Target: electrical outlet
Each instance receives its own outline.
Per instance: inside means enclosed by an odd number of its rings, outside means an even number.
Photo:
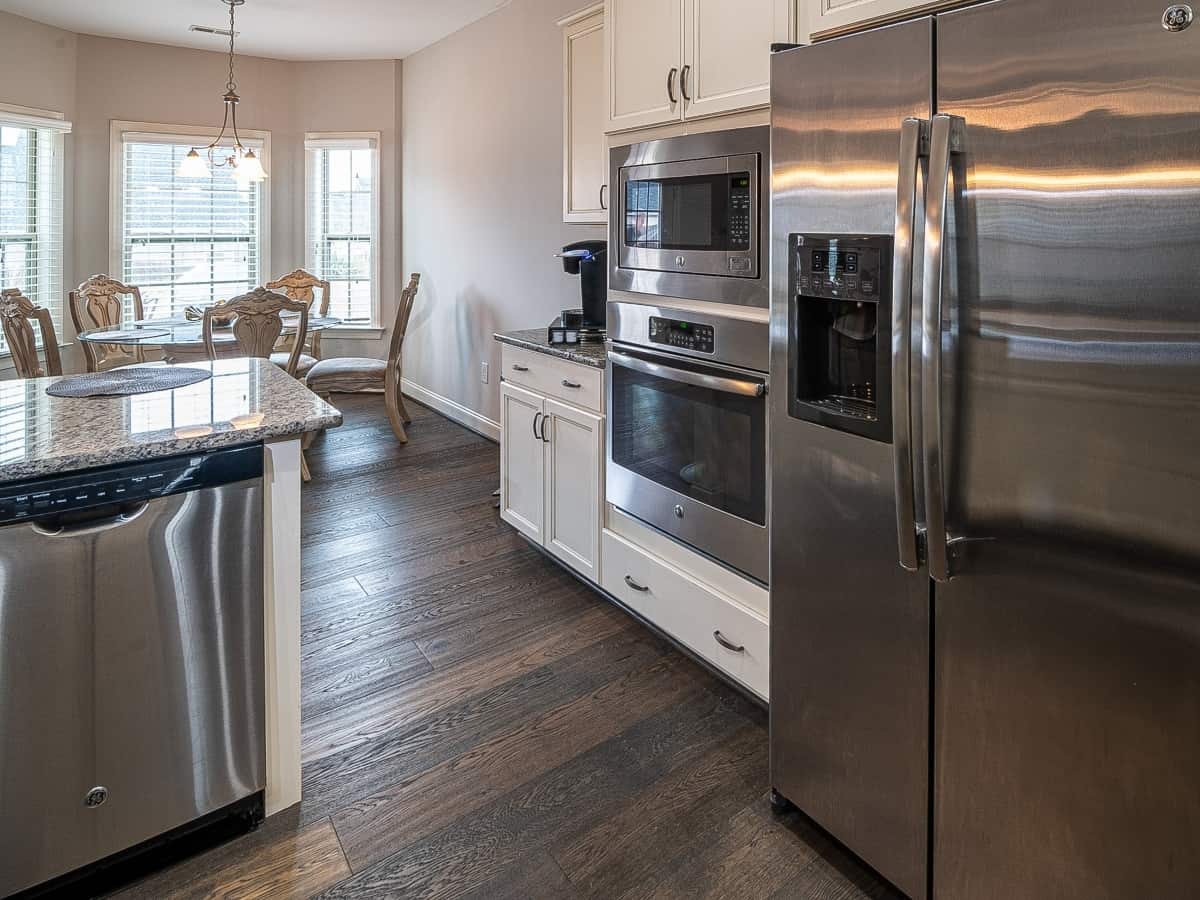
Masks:
[[[481,381],[484,385],[489,383],[489,364],[485,361],[481,361]]]

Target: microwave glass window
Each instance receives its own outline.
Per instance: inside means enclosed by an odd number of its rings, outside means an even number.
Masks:
[[[744,251],[750,248],[751,183],[749,173],[692,176],[651,180],[631,180],[626,183],[624,216],[626,246],[655,249]]]

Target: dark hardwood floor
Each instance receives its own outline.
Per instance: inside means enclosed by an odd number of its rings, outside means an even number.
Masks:
[[[798,815],[777,817],[769,810],[765,713],[533,549],[497,517],[490,494],[498,483],[498,447],[413,402],[409,444],[395,442],[378,396],[339,396],[347,423],[319,439],[307,456],[314,479],[303,494],[303,803],[256,830],[125,889],[117,897],[376,898],[890,898],[890,893]]]

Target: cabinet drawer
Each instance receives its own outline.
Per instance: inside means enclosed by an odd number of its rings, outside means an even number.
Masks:
[[[502,371],[504,379],[512,383],[597,413],[603,412],[603,382],[604,370],[588,366],[507,344],[502,344]]]
[[[686,574],[610,531],[604,530],[601,555],[601,586],[612,595],[763,698],[768,696],[768,669],[769,633],[767,621],[751,610],[707,588]]]

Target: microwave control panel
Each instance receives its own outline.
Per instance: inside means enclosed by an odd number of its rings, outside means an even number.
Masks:
[[[696,352],[714,353],[715,331],[714,326],[679,320],[674,320],[651,316],[649,324],[649,340],[654,343]]]
[[[728,221],[730,246],[735,249],[746,250],[750,249],[752,224],[751,177],[747,171],[730,176]],[[730,263],[731,270],[736,270],[732,257]],[[741,268],[740,263],[737,268]]]
[[[867,302],[879,302],[882,290],[879,280],[887,275],[883,249],[876,241],[863,240],[856,242],[854,238],[818,238],[802,235],[793,235],[791,240],[792,264],[795,290],[798,295],[831,299]]]

